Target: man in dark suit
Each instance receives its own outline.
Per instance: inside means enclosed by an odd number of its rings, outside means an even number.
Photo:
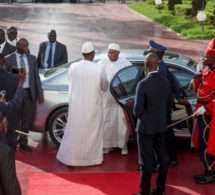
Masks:
[[[68,58],[67,49],[65,45],[57,41],[56,40],[57,36],[56,31],[52,29],[48,31],[48,37],[49,41],[43,42],[40,44],[37,58],[38,68],[43,69],[52,68],[50,67],[55,67],[59,66],[68,62]]]
[[[164,62],[163,60],[163,56],[167,48],[160,44],[159,44],[152,40],[150,40],[149,43],[150,46],[149,51],[157,54],[159,58],[158,72],[163,76],[167,78],[170,82],[172,87],[172,91],[175,97],[179,104],[183,104],[184,105],[188,104],[187,100],[186,100],[181,91],[174,77],[169,70],[167,66]],[[175,139],[174,131],[172,127],[169,127],[166,133],[166,144],[167,152],[169,156],[168,162],[168,166],[171,167],[178,165],[177,152],[176,150]],[[168,120],[168,124],[171,124],[171,115],[172,111],[168,112],[170,113],[167,113]],[[155,160],[153,163],[153,169],[154,171],[157,170],[157,166],[156,168],[157,163]],[[174,99],[171,100],[174,102]],[[159,166],[159,161],[158,164]]]
[[[9,26],[7,29],[7,38],[8,36],[7,41],[8,43],[14,46],[16,46],[16,43],[18,39],[17,38],[17,28],[13,26]]]
[[[26,39],[22,38],[17,41],[16,48],[16,52],[13,53],[5,57],[6,65],[6,70],[11,71],[13,66],[14,67],[24,67],[26,71],[26,79],[23,87],[25,92],[24,97],[22,104],[20,113],[21,121],[21,131],[28,134],[29,131],[31,126],[34,115],[35,107],[37,100],[39,104],[40,103],[43,103],[43,95],[40,78],[39,76],[37,64],[36,57],[28,53],[28,42]],[[20,147],[22,149],[26,151],[31,152],[32,150],[27,144],[27,136],[23,135],[21,135],[19,139]]]
[[[0,101],[0,116],[1,120],[2,118],[7,116],[11,113],[18,110],[20,108],[24,95],[24,90],[22,89],[24,82],[26,74],[25,70],[21,70],[23,71],[19,71],[19,84],[15,94],[14,98],[6,103],[4,101]],[[0,138],[0,142],[7,144],[7,142],[4,129],[4,124],[3,126],[1,122]],[[1,98],[4,99],[5,99],[4,94],[3,94]]]
[[[2,142],[2,136],[4,132],[4,129],[2,123],[3,118],[15,110],[18,110],[22,102],[22,101],[24,94],[23,86],[26,74],[25,70],[24,70],[19,69],[19,83],[14,99],[11,100],[6,103],[2,101],[0,101],[0,194],[3,195],[21,195],[21,189],[16,174],[15,162],[14,157],[14,153],[11,148],[10,148]]]
[[[4,55],[2,54],[0,54],[0,91],[5,90],[7,95],[6,96],[6,101],[13,99],[18,86],[19,80],[18,75],[10,73],[4,69],[5,63]],[[8,129],[6,134],[8,145],[12,148],[14,148],[14,131],[17,129],[19,129],[19,122],[18,111],[15,111],[7,115],[8,125]]]
[[[14,154],[13,150],[6,145],[0,142],[0,194],[3,195],[21,195],[21,190],[19,182],[16,174],[16,170],[15,163]]]
[[[171,85],[169,81],[164,77],[158,73],[157,69],[158,63],[158,58],[156,54],[151,53],[146,56],[146,67],[148,71],[148,75],[139,83],[137,87],[136,92],[133,111],[135,115],[138,119],[136,130],[137,134],[137,139],[139,164],[141,180],[140,189],[140,193],[137,195],[150,195],[151,186],[152,164],[153,147],[157,154],[158,159],[160,163],[159,171],[157,177],[156,182],[157,188],[152,190],[152,194],[157,195],[165,195],[165,186],[167,175],[168,166],[166,156],[165,137],[165,133],[167,130],[167,112],[170,112],[172,108],[172,94]]]
[[[1,53],[5,56],[6,56],[14,52],[15,52],[16,48],[16,47],[8,43],[5,38],[5,33],[3,29],[0,29],[0,53]]]

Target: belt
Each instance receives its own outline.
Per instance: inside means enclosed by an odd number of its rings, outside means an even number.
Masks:
[[[30,88],[24,88],[24,90],[30,90]]]
[[[197,100],[198,103],[205,105],[211,102],[212,101],[203,101]]]

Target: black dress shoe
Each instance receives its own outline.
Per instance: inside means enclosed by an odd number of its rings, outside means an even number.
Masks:
[[[156,189],[152,189],[151,192],[152,195],[166,195],[165,191]]]
[[[194,175],[193,178],[194,180],[198,180],[204,178],[206,175],[206,171],[205,173],[198,175]]]
[[[196,183],[199,184],[205,184],[215,182],[215,172],[213,171],[210,173],[206,173],[204,177],[201,178],[196,180]]]
[[[134,193],[131,195],[143,195],[140,193],[134,194]]]
[[[20,149],[21,149],[28,152],[32,152],[32,148],[27,145],[21,145],[20,143]]]
[[[157,166],[152,168],[152,173],[154,173],[158,172],[158,167]]]
[[[175,161],[168,161],[168,167],[172,167],[178,165],[178,161],[177,160]]]

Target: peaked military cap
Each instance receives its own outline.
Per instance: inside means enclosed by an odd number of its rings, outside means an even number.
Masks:
[[[150,40],[149,43],[150,46],[149,51],[155,52],[162,51],[163,51],[167,50],[167,48],[160,44],[159,44],[152,40]]]

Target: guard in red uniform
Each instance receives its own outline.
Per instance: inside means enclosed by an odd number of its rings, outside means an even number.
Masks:
[[[193,87],[197,94],[197,103],[195,115],[197,115],[197,126],[194,137],[194,145],[199,148],[200,155],[201,161],[204,165],[205,171],[203,174],[197,175],[192,176],[196,181],[197,184],[203,184],[208,183],[215,182],[214,158],[215,154],[215,105],[214,107],[215,99],[215,38],[213,38],[209,44],[206,50],[203,58],[202,63],[197,65],[197,74],[194,78]],[[203,64],[206,67],[203,70]]]

